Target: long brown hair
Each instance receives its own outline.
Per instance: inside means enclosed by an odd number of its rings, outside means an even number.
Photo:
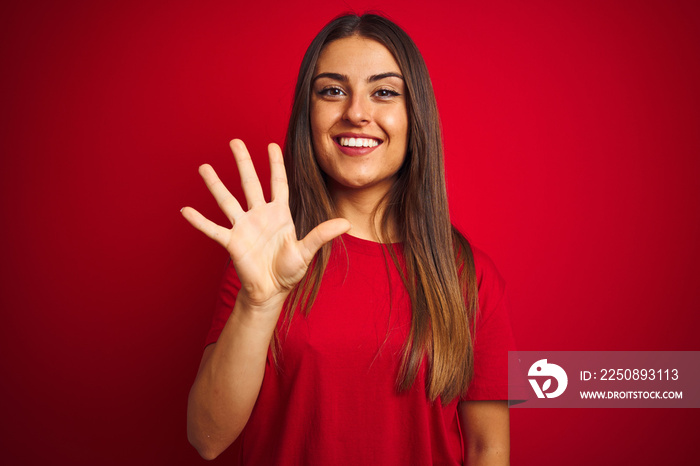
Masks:
[[[403,242],[406,274],[402,271],[393,248],[385,248],[401,274],[412,303],[412,321],[397,379],[398,390],[406,390],[413,384],[424,357],[428,358],[429,374],[426,388],[431,401],[439,397],[445,403],[466,392],[473,373],[473,347],[469,323],[476,315],[478,300],[472,250],[466,239],[450,223],[445,183],[441,129],[434,93],[425,62],[414,43],[402,29],[386,18],[373,14],[341,16],[328,23],[314,39],[305,54],[299,72],[285,146],[285,161],[290,187],[290,207],[299,237],[303,237],[321,222],[337,216],[324,176],[315,158],[311,136],[310,111],[310,94],[313,75],[320,52],[330,42],[355,35],[375,40],[385,46],[392,54],[400,67],[405,81],[409,124],[408,147],[406,157],[395,182],[382,203],[386,207],[382,215],[382,231],[377,232],[381,240],[388,238],[389,219],[396,219],[396,238]],[[308,314],[317,294],[324,271],[330,257],[331,245],[327,243],[319,252],[302,280],[290,294],[285,311],[288,320],[297,307]]]

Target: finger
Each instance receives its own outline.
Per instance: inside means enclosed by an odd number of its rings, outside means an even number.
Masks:
[[[249,153],[244,143],[241,140],[235,139],[230,142],[230,146],[237,164],[241,181],[241,185],[245,194],[249,209],[261,204],[266,204],[262,188]]]
[[[322,223],[309,232],[306,237],[301,240],[302,246],[302,254],[307,264],[310,263],[316,253],[323,245],[351,229],[351,225],[348,220],[341,218],[336,218]]]
[[[189,207],[184,207],[181,211],[184,218],[195,228],[224,247],[226,247],[228,243],[230,232],[230,230],[220,226],[209,220],[193,208]]]
[[[199,172],[209,190],[217,202],[218,206],[226,215],[233,225],[237,217],[244,213],[242,208],[237,200],[224,185],[212,167],[207,163],[199,167]]]
[[[268,146],[269,160],[270,160],[271,182],[271,197],[272,201],[278,200],[288,205],[288,183],[283,158],[282,152],[279,145],[273,143]]]

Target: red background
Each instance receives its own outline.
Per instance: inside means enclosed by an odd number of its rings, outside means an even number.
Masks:
[[[698,350],[700,233],[700,9],[695,1],[565,1],[413,2],[313,1],[301,7],[285,3],[202,1],[196,7],[172,1],[111,2],[13,2],[3,7],[0,47],[2,51],[1,167],[2,263],[0,363],[2,412],[0,461],[4,464],[200,464],[185,435],[186,396],[196,371],[226,256],[223,250],[193,229],[180,217],[179,208],[190,204],[223,222],[195,169],[200,163],[211,162],[233,187],[238,180],[226,142],[236,136],[247,142],[267,180],[265,145],[271,140],[282,143],[298,64],[313,35],[332,17],[345,10],[381,9],[406,29],[421,48],[432,74],[443,122],[453,220],[496,261],[508,284],[517,342],[522,350]],[[699,417],[696,410],[512,410],[512,464],[534,465],[635,464],[684,464],[692,459]]]

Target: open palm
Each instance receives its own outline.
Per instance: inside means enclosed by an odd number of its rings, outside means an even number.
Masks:
[[[313,257],[322,245],[350,229],[349,221],[342,219],[333,219],[320,224],[301,240],[297,240],[295,227],[290,213],[288,200],[289,192],[281,150],[277,144],[270,144],[268,148],[271,171],[271,202],[266,201],[249,153],[241,140],[233,140],[230,145],[240,173],[241,183],[247,202],[249,210],[245,211],[237,200],[223,184],[210,165],[202,165],[199,171],[208,188],[231,223],[231,228],[222,227],[207,219],[193,208],[185,207],[182,211],[184,217],[196,228],[219,243],[228,251],[242,285],[242,291],[251,305],[261,306],[283,301],[296,283],[302,279]]]

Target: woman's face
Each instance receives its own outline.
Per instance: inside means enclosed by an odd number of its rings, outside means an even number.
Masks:
[[[373,189],[381,196],[391,187],[404,160],[407,148],[408,120],[404,81],[399,66],[387,48],[374,40],[353,36],[332,42],[324,47],[318,59],[312,83],[311,110],[311,127],[313,144],[317,161],[327,177],[331,192],[362,189]]]

